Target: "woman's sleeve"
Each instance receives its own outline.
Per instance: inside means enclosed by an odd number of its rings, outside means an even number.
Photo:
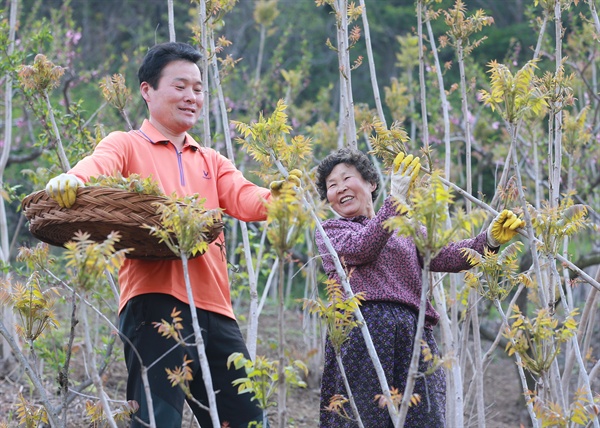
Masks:
[[[458,272],[472,268],[473,266],[468,262],[466,257],[462,250],[468,248],[476,251],[481,254],[483,254],[487,244],[486,235],[486,231],[484,231],[474,238],[467,239],[451,243],[444,247],[437,256],[433,259],[430,267],[432,271],[441,272]]]
[[[375,217],[371,219],[364,225],[344,219],[336,219],[323,222],[323,228],[336,252],[345,265],[354,266],[369,263],[376,259],[386,244],[392,232],[385,229],[383,223],[389,218],[395,215],[395,211],[392,200],[388,197]],[[322,257],[325,270],[328,271],[328,265],[333,263],[321,234],[317,230],[315,238],[317,246]]]

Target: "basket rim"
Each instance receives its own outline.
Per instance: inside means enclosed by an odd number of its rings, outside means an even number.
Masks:
[[[143,225],[160,226],[160,217],[157,205],[170,201],[166,196],[144,194],[124,189],[96,185],[78,187],[76,200],[72,208],[63,208],[42,189],[26,196],[21,203],[24,215],[29,220],[29,229],[34,237],[51,245],[62,247],[68,242],[73,240],[74,233],[78,230],[90,233],[92,241],[103,241],[111,231],[121,232],[121,240],[115,245],[115,249],[134,248],[126,257],[152,260],[179,259],[159,238],[150,234],[150,230]],[[204,235],[204,239],[210,244],[220,236],[224,228],[223,220],[219,218],[214,221],[212,229]]]

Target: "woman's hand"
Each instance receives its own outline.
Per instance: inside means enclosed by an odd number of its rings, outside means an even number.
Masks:
[[[412,188],[420,170],[421,165],[419,157],[414,157],[412,154],[405,156],[404,153],[399,153],[394,160],[393,165],[393,171],[391,175],[391,195],[401,203],[406,204],[408,195],[411,188]]]
[[[521,219],[513,212],[505,209],[497,215],[488,228],[487,233],[487,242],[490,247],[495,248],[499,247],[499,246],[512,240],[517,233],[517,229],[525,226],[525,221]]]

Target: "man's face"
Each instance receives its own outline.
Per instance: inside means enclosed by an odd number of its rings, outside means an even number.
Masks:
[[[189,61],[179,60],[170,63],[164,67],[156,89],[145,82],[141,83],[141,92],[148,105],[151,121],[159,125],[170,133],[176,135],[187,131],[192,128],[200,116],[204,99],[201,76],[197,65]]]

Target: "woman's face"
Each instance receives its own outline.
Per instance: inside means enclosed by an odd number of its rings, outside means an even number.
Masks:
[[[355,166],[343,163],[340,163],[334,167],[328,177],[326,178],[327,198],[333,209],[341,216],[345,218],[349,218],[361,215],[371,218],[375,215],[371,193],[376,189],[376,184],[367,182],[362,176]]]

